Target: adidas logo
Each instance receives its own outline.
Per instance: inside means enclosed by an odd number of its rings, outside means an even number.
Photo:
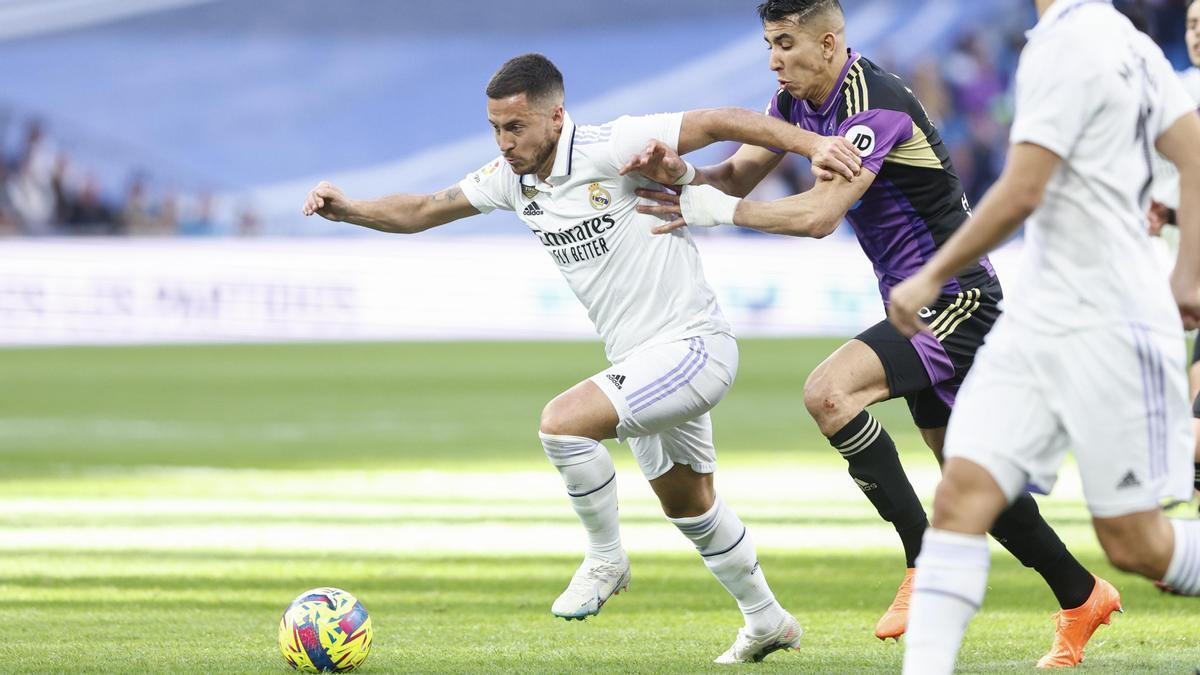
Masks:
[[[864,493],[878,488],[878,483],[870,483],[854,478],[856,483]]]
[[[1133,471],[1129,471],[1117,485],[1117,489],[1121,489],[1141,486],[1140,482],[1137,478]]]
[[[626,379],[623,375],[610,374],[606,376],[614,385],[619,391],[622,387],[622,386]]]
[[[523,213],[524,216],[540,216],[545,214],[540,207],[536,203],[536,201],[532,201],[524,210]]]

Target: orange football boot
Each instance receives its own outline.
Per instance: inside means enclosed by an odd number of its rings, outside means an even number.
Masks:
[[[1094,589],[1084,604],[1076,608],[1061,610],[1055,614],[1056,621],[1055,638],[1050,651],[1035,664],[1040,668],[1073,667],[1084,659],[1084,647],[1098,627],[1103,624],[1109,624],[1111,613],[1123,611],[1119,593],[1109,582],[1093,575],[1096,581]]]
[[[875,630],[875,636],[881,640],[892,638],[897,640],[906,632],[915,568],[907,568],[904,578],[899,587],[893,601],[885,613],[878,621]]]

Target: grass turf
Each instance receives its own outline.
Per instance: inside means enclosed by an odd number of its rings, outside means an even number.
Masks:
[[[360,534],[380,522],[363,515],[339,518],[338,501],[389,501],[388,496],[295,492],[291,486],[344,472],[415,471],[550,471],[533,436],[539,411],[554,394],[604,366],[598,345],[584,343],[465,343],[0,350],[0,530],[11,535],[49,533],[72,527],[116,539],[130,528],[156,532],[198,524],[240,527],[353,523]],[[356,593],[371,611],[378,635],[366,670],[376,672],[702,672],[731,641],[738,623],[735,609],[694,555],[632,551],[635,567],[632,589],[587,623],[554,621],[546,609],[577,563],[576,556],[384,554],[359,550],[353,541],[298,539],[288,551],[111,547],[66,543],[8,546],[0,535],[0,591],[8,601],[10,637],[0,643],[5,672],[287,672],[273,642],[278,615],[292,597],[309,587],[334,584]],[[807,632],[801,653],[775,655],[754,670],[820,672],[896,671],[903,651],[869,636],[899,577],[896,551],[824,549],[797,544],[798,549],[762,551],[761,559],[777,595],[799,616]],[[713,415],[723,465],[799,472],[840,463],[804,414],[799,391],[805,376],[839,341],[743,341],[739,383]],[[1089,540],[1074,549],[1091,568],[1119,583],[1129,612],[1093,639],[1083,670],[1099,672],[1191,672],[1200,662],[1200,609],[1194,601],[1158,595],[1147,583],[1112,571]],[[1004,556],[996,556],[986,608],[972,625],[959,665],[967,672],[1028,670],[1049,644],[1054,603],[1038,577]],[[183,498],[216,506],[238,498],[270,500],[280,495],[313,502],[295,515],[156,511]],[[873,408],[909,461],[929,461],[901,403]],[[836,518],[800,508],[795,520],[834,530],[876,518],[864,499],[855,511]],[[144,513],[55,510],[75,499],[98,505],[120,499],[144,500]],[[1082,505],[1048,501],[1045,510],[1077,535],[1087,528]],[[449,528],[474,519],[470,514],[439,515],[435,499],[423,520]],[[498,528],[537,525],[521,517],[488,518]],[[564,504],[547,519],[571,523]],[[649,521],[654,514],[632,511],[625,522]],[[621,467],[633,467],[627,453],[614,452]]]
[[[629,592],[612,600],[599,616],[582,623],[552,619],[547,605],[577,563],[576,557],[479,557],[200,553],[28,551],[0,556],[0,587],[19,627],[0,647],[6,672],[286,672],[273,640],[279,614],[294,594],[335,580],[358,595],[372,614],[376,644],[363,670],[374,672],[703,672],[717,670],[709,662],[732,641],[740,617],[694,556],[633,554],[634,579]],[[776,654],[752,669],[756,672],[896,672],[900,667],[902,648],[872,638],[871,629],[894,589],[894,579],[879,570],[894,569],[894,561],[872,553],[766,551],[760,558],[778,595],[789,602],[807,631],[800,652]],[[1194,601],[1160,596],[1148,583],[1122,584],[1127,613],[1096,633],[1083,672],[1190,672],[1200,662]],[[971,626],[959,664],[965,672],[1027,672],[1051,642],[1053,601],[1036,576],[1011,561],[997,557],[984,610]],[[1104,569],[1093,554],[1084,561]]]

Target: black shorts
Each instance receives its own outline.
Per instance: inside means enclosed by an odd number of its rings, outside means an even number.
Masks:
[[[922,313],[922,317],[933,330],[933,335],[922,333],[910,339],[905,337],[889,322],[885,320],[867,329],[856,338],[871,347],[883,364],[892,398],[905,397],[914,421],[920,429],[937,429],[947,425],[957,391],[973,362],[977,351],[1000,315],[998,304],[1004,296],[998,278],[983,285],[954,295],[943,295]]]

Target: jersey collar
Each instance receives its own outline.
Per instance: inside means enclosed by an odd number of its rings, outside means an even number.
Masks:
[[[1046,29],[1081,7],[1096,4],[1112,5],[1112,0],[1056,0],[1046,11],[1032,29],[1026,32],[1026,37],[1031,39],[1040,32]]]
[[[836,83],[821,106],[817,114],[822,116],[826,115],[833,106],[841,91],[850,69],[853,65],[859,59],[861,55],[847,48],[848,59],[839,76]],[[812,108],[808,101],[805,99],[804,104],[811,113]]]
[[[576,126],[568,113],[564,109],[563,125],[556,149],[555,159],[550,176],[546,180],[547,184],[554,185],[561,184],[571,173],[573,161],[573,150]],[[519,181],[523,187],[535,188],[540,184],[536,174],[522,174]]]

